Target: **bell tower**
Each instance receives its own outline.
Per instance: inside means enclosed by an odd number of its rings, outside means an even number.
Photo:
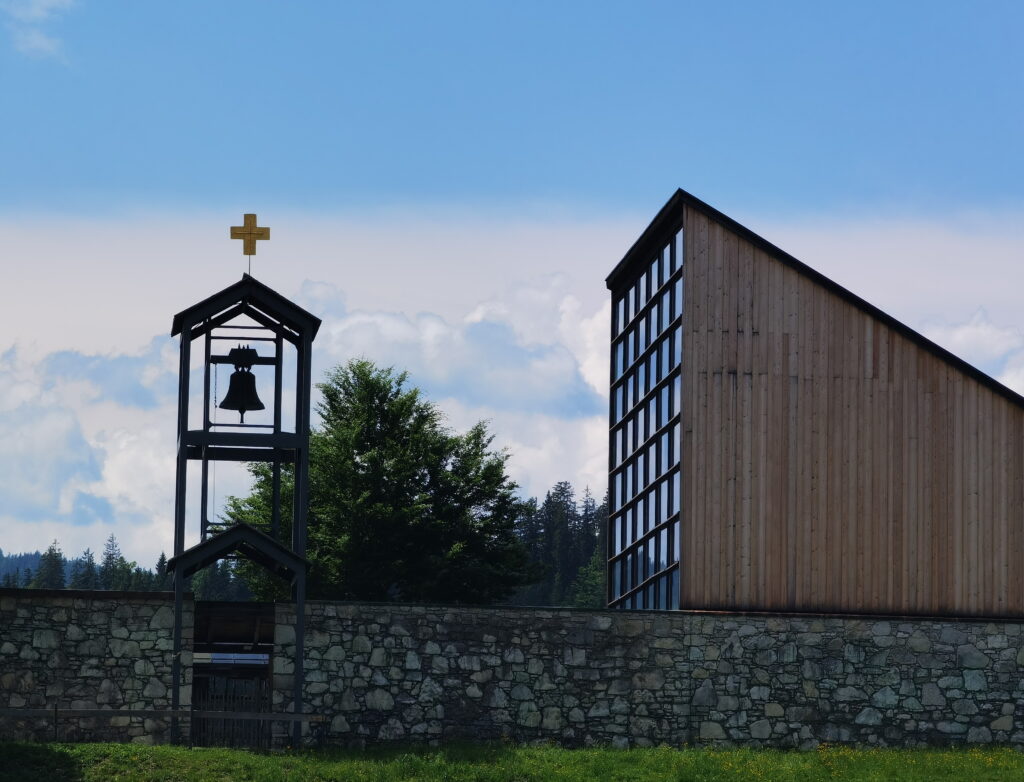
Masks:
[[[180,336],[177,441],[173,555],[166,567],[174,576],[175,610],[172,709],[180,708],[182,613],[185,578],[227,556],[243,556],[289,582],[296,608],[293,709],[302,712],[305,595],[311,372],[311,345],[322,321],[246,273],[241,280],[175,315],[170,335]],[[272,498],[269,530],[263,531],[242,523],[227,527],[211,518],[210,466],[218,461],[263,462],[271,464]],[[282,534],[282,465],[290,465],[292,472],[289,535]],[[186,549],[186,534],[190,519],[189,464],[198,467],[198,495],[191,501],[198,542]],[[226,391],[219,386],[220,368],[233,368]],[[297,745],[301,735],[301,722],[294,722],[293,739]],[[201,379],[201,391],[192,392],[192,381]],[[178,738],[176,719],[172,723],[172,741]],[[270,406],[259,395],[261,388]]]

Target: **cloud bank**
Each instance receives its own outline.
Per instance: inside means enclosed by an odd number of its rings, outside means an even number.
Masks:
[[[450,426],[459,430],[488,419],[497,446],[509,449],[511,473],[526,495],[539,495],[560,479],[603,495],[606,479],[608,301],[603,278],[646,224],[645,216],[628,215],[592,220],[557,217],[518,221],[476,214],[401,214],[346,216],[283,215],[266,221],[275,226],[275,241],[255,259],[254,274],[325,320],[314,346],[314,376],[356,355],[404,370],[446,412]],[[129,557],[149,566],[171,543],[177,345],[167,334],[171,315],[235,280],[245,264],[226,237],[225,220],[181,215],[80,220],[49,216],[0,220],[0,258],[11,284],[0,290],[0,309],[13,326],[0,335],[0,438],[8,445],[0,456],[0,547],[7,551],[42,549],[56,536],[71,555],[115,532]],[[942,220],[744,220],[770,240],[1018,391],[1024,392],[1024,319],[1017,296],[1024,279],[1024,214],[986,218],[945,216]],[[248,486],[245,472],[217,467],[217,501]],[[166,244],[152,247],[153,227],[170,219],[180,228]]]

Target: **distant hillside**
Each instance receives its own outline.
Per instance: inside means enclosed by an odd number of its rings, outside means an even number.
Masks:
[[[34,573],[38,567],[41,556],[41,552],[37,551],[29,553],[6,554],[0,548],[0,579],[10,573],[15,573],[20,576],[26,568],[30,568]]]

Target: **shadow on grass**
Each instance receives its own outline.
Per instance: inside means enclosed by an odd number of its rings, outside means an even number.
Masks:
[[[79,782],[84,778],[80,761],[68,753],[48,744],[20,743],[0,743],[0,782]]]

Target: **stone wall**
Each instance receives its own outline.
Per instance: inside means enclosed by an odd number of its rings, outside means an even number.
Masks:
[[[67,718],[59,720],[57,735],[62,740],[159,742],[166,739],[167,721],[117,716],[117,709],[157,709],[170,707],[173,619],[173,597],[163,593],[124,593],[36,590],[0,590],[0,708],[111,709],[111,717]],[[52,718],[21,720],[0,717],[0,737],[52,741],[54,734]],[[190,704],[193,605],[190,599],[184,605],[182,704]]]
[[[306,709],[328,716],[327,740],[353,746],[390,742],[436,742],[462,738],[554,741],[568,745],[732,744],[810,748],[820,742],[899,746],[1001,743],[1024,748],[1024,622],[704,613],[613,612],[312,602],[307,606]],[[67,740],[165,741],[167,722],[121,717],[113,710],[166,708],[170,706],[172,599],[164,594],[0,590],[0,708],[111,708],[111,717],[61,720],[58,736]],[[277,605],[273,673],[275,712],[292,709],[294,606]],[[0,738],[53,738],[51,719],[19,720],[0,718]],[[193,603],[186,601],[182,704],[190,704]]]
[[[686,613],[618,612],[320,603],[307,606],[306,707],[331,717],[328,740],[352,745],[468,738],[554,741],[569,745],[608,743],[618,746],[694,743],[811,748],[820,742],[904,746],[994,742],[1024,746],[1024,655],[1020,623],[955,620]],[[294,607],[279,605],[275,655],[275,703],[290,709]]]

